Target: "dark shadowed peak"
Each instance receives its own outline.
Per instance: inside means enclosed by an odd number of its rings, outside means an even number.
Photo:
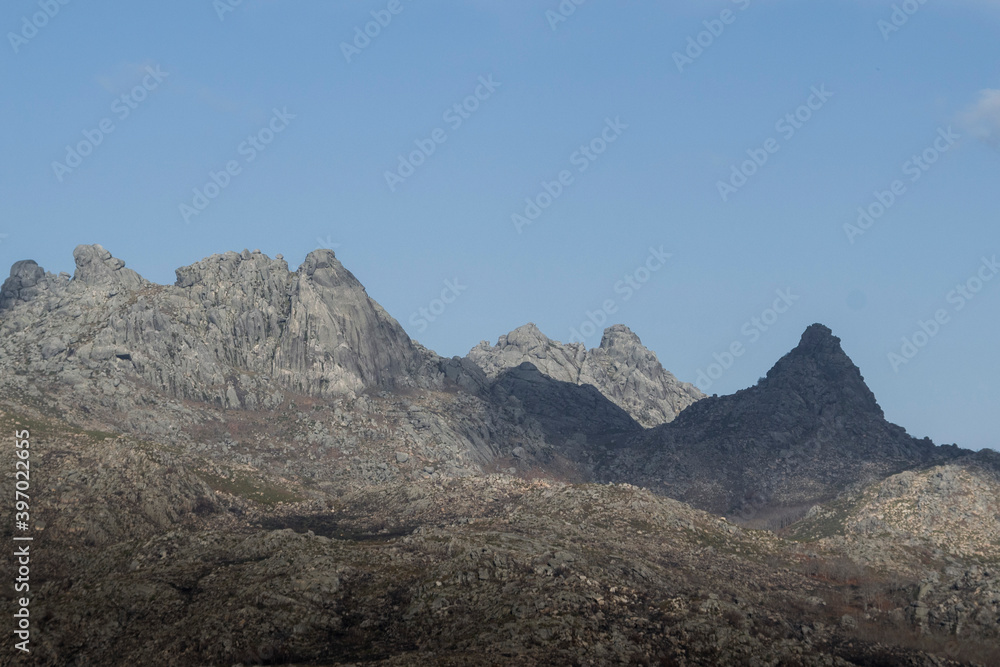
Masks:
[[[777,362],[768,373],[763,385],[765,390],[793,391],[808,403],[818,408],[836,402],[842,410],[871,413],[881,418],[883,413],[874,395],[866,384],[859,369],[841,347],[841,342],[828,327],[821,324],[813,324],[806,329],[796,347]]]
[[[800,507],[831,495],[874,474],[888,474],[955,456],[954,451],[935,448],[930,441],[918,441],[887,420],[858,368],[841,348],[840,341],[825,325],[813,324],[805,330],[798,345],[781,358],[759,384],[731,395],[707,398],[690,406],[673,421],[636,436],[631,446],[615,452],[605,476],[611,479],[628,478],[709,510],[751,516],[756,512]]]
[[[796,349],[804,353],[812,353],[821,354],[842,352],[840,345],[840,339],[833,334],[831,329],[822,324],[814,323],[805,330]]]
[[[567,454],[566,446],[573,448],[589,442],[591,447],[605,444],[620,434],[639,431],[640,427],[626,411],[610,400],[592,385],[560,381],[545,374],[532,363],[526,361],[517,366],[503,370],[491,386],[490,393],[503,405],[509,405],[511,397],[515,398],[518,409],[538,420],[547,442],[559,445],[562,453]]]

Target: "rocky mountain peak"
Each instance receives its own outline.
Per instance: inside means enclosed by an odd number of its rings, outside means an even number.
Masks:
[[[467,358],[480,366],[489,377],[497,377],[506,369],[516,368],[525,362],[531,363],[541,373],[554,380],[580,385],[591,385],[624,410],[641,425],[649,427],[671,421],[683,409],[704,396],[693,385],[683,383],[663,368],[655,354],[643,346],[638,336],[623,324],[617,324],[606,329],[599,347],[588,350],[580,343],[564,344],[550,339],[530,322],[499,338],[495,347],[484,341],[471,350]]]
[[[621,343],[627,344],[642,345],[639,337],[627,326],[623,324],[615,324],[605,330],[599,347],[608,348]]]
[[[749,515],[763,507],[776,511],[832,495],[866,475],[886,474],[954,456],[953,452],[909,436],[904,429],[885,420],[884,415],[856,365],[841,348],[839,339],[826,327],[817,323],[805,330],[798,345],[778,361],[759,384],[730,395],[704,399],[683,412],[678,419],[638,436],[636,447],[647,454],[626,463],[631,475],[647,476],[644,483],[699,506],[716,511]]]
[[[506,334],[500,336],[495,346],[491,346],[487,341],[483,341],[469,352],[467,358],[481,367],[488,377],[495,378],[506,369],[515,368],[526,362],[532,363],[542,374],[556,380],[577,384],[583,359],[584,347],[578,344],[564,345],[547,337],[534,323],[528,323]]]
[[[299,268],[299,274],[312,278],[321,284],[328,287],[341,283],[348,283],[353,287],[364,289],[360,282],[345,268],[337,258],[333,250],[329,249],[318,249],[309,253]]]
[[[225,252],[176,270],[177,281],[171,286],[150,284],[101,245],[81,245],[74,250],[75,276],[52,276],[30,259],[16,263],[0,291],[0,307],[13,311],[0,325],[0,359],[34,359],[33,371],[75,379],[97,373],[115,379],[113,386],[138,379],[173,396],[211,402],[228,408],[272,406],[281,400],[280,386],[315,396],[354,394],[367,388],[420,384],[436,381],[434,356],[411,341],[399,324],[368,296],[364,288],[328,249],[313,251],[294,274],[280,256],[274,259],[257,251]],[[109,394],[128,402],[132,392],[107,390]],[[29,323],[33,335],[23,334]]]
[[[42,289],[39,285],[45,278],[45,271],[34,260],[22,260],[15,263],[12,267],[9,276],[0,288],[0,310],[11,308],[19,301],[28,301]]]
[[[626,326],[619,323],[606,329],[602,337],[599,347],[591,351],[591,355],[604,356],[618,363],[650,373],[659,374],[658,368],[663,369],[656,355],[643,345],[638,335]]]
[[[840,339],[827,327],[821,324],[813,324],[806,329],[796,347],[777,362],[767,374],[764,384],[764,390],[793,391],[817,408],[821,408],[823,404],[839,403],[844,411],[852,410],[858,413],[870,413],[880,419],[884,414],[858,368],[842,348]]]
[[[813,323],[803,332],[798,345],[795,349],[805,353],[843,353],[840,344],[840,339],[832,334],[832,330],[828,327],[819,323]]]
[[[522,348],[533,348],[539,346],[546,346],[552,342],[533,322],[529,322],[500,337],[497,345],[510,345]]]
[[[91,245],[79,245],[74,251],[74,257],[76,268],[73,279],[81,283],[94,286],[101,285],[109,285],[129,289],[133,289],[141,286],[147,282],[135,271],[125,268],[125,262],[112,256],[104,247],[98,244]]]
[[[288,379],[310,393],[323,393],[330,388],[329,368],[340,368],[348,372],[331,387],[336,391],[356,391],[369,386],[392,386],[409,381],[419,370],[426,357],[395,320],[376,302],[370,298],[362,284],[337,259],[332,250],[320,249],[310,253],[291,280],[289,291],[290,310],[275,360],[276,366],[287,372]]]
[[[176,279],[175,287],[190,288],[197,286],[198,291],[218,292],[221,287],[229,286],[245,293],[253,292],[260,289],[262,285],[271,284],[286,291],[291,278],[287,263],[279,256],[273,259],[257,251],[252,252],[245,250],[241,253],[229,252],[209,256],[195,263],[175,270]]]

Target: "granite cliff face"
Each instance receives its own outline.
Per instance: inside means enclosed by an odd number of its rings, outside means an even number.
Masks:
[[[74,252],[77,268],[73,278],[48,274],[31,261],[17,263],[0,291],[0,311],[4,311],[0,358],[25,360],[40,371],[61,374],[74,381],[103,378],[114,383],[133,376],[175,397],[212,402],[229,408],[272,406],[281,400],[280,387],[315,396],[353,394],[371,387],[411,386],[432,381],[435,357],[412,342],[397,322],[380,307],[329,250],[314,250],[296,272],[290,272],[285,260],[247,251],[218,254],[178,270],[175,286],[154,285],[146,281],[99,245],[79,246]]]
[[[495,347],[484,341],[470,351],[467,358],[479,365],[489,377],[496,378],[507,369],[515,368],[526,362],[536,367],[540,373],[560,382],[593,386],[615,404],[624,410],[641,426],[650,427],[671,421],[685,408],[705,396],[693,385],[679,381],[673,374],[663,368],[655,354],[643,346],[639,338],[626,326],[619,324],[606,329],[599,347],[588,350],[580,343],[563,344],[548,338],[534,324],[529,323],[499,338]]]

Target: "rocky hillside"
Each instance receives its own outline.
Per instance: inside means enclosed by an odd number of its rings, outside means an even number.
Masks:
[[[985,451],[960,463],[902,472],[867,486],[850,489],[834,500],[811,508],[805,518],[790,526],[785,533],[797,540],[810,542],[820,552],[858,564],[871,571],[892,572],[896,581],[913,581],[913,596],[902,614],[924,634],[988,637],[1000,647],[1000,454]]]
[[[548,338],[533,324],[529,323],[499,338],[494,347],[484,341],[470,351],[467,358],[479,365],[489,377],[496,378],[505,370],[517,367],[524,363],[530,363],[544,375],[559,382],[592,386],[625,411],[641,426],[650,427],[671,421],[684,409],[705,395],[689,383],[681,382],[661,365],[655,354],[643,346],[639,338],[627,327],[621,324],[606,328],[599,347],[588,350],[580,343],[563,344]]]
[[[257,252],[225,253],[178,270],[174,286],[150,284],[99,246],[79,246],[75,276],[48,274],[32,261],[17,262],[0,290],[0,430],[31,432],[32,615],[34,664],[606,665],[1000,665],[998,457],[915,440],[890,423],[830,329],[814,324],[758,385],[731,396],[706,398],[672,376],[625,326],[610,327],[595,350],[552,342],[530,325],[454,359],[441,359],[412,340],[329,251],[312,252],[297,270]],[[13,655],[13,634],[0,638],[0,665]],[[0,476],[0,496],[13,497],[14,476]],[[8,513],[0,538],[11,540],[16,529]],[[14,577],[10,558],[0,560],[9,582]],[[8,586],[0,598],[10,608],[14,591]]]
[[[47,474],[35,507],[32,616],[39,623],[32,665],[100,664],[543,665],[611,664],[674,665],[785,664],[814,665],[990,665],[997,656],[995,630],[970,622],[959,628],[938,624],[936,595],[918,558],[909,563],[918,578],[885,577],[821,544],[789,542],[768,531],[751,530],[632,485],[575,485],[503,475],[397,479],[348,491],[299,475],[274,475],[267,466],[237,465],[227,471],[187,448],[78,429],[6,404],[0,411],[0,427],[30,428],[36,465]],[[944,571],[939,585],[953,612],[961,604],[978,618],[990,608],[990,570],[956,561],[967,582],[957,589]],[[12,655],[12,634],[0,640],[3,656]],[[4,524],[3,538],[10,540],[12,525]]]
[[[997,547],[1000,543],[1000,454],[985,452],[956,463],[899,473],[869,485],[850,489],[831,502],[811,507],[805,518],[790,527],[790,534],[807,539],[831,540],[830,544],[846,548],[870,563],[905,559],[905,550],[925,549],[936,557],[944,560],[958,558],[982,562],[1000,557]]]

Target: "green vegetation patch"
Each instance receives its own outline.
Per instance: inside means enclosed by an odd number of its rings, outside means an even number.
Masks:
[[[262,505],[272,506],[281,503],[301,502],[303,498],[292,492],[264,482],[244,473],[234,472],[228,478],[205,471],[198,471],[197,475],[211,487],[215,490],[255,502]]]

